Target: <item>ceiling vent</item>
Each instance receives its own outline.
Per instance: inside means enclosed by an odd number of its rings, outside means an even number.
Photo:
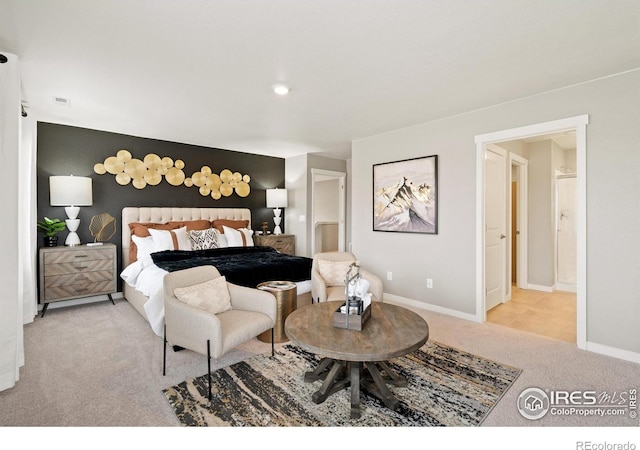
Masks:
[[[70,107],[70,100],[66,98],[57,96],[54,96],[53,99],[53,103],[59,106]]]

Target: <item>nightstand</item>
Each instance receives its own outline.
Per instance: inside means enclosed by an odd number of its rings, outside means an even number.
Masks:
[[[279,251],[279,252],[295,256],[295,235],[285,234],[278,235],[256,235],[253,237],[255,245],[260,246],[267,246],[272,247]]]
[[[39,249],[39,302],[44,304],[41,317],[43,317],[48,307],[49,303],[78,298],[106,294],[111,302],[115,304],[111,294],[117,292],[117,268],[116,245],[108,243],[96,246],[79,245],[75,246],[45,247]]]

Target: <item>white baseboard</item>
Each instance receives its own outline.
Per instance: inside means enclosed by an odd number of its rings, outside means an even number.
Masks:
[[[555,286],[555,290],[559,291],[570,292],[576,293],[577,291],[576,285],[574,284],[557,283]]]
[[[106,295],[100,295],[98,296],[94,296],[75,299],[62,301],[54,302],[49,303],[48,310],[59,308],[79,305],[105,301],[109,301],[108,296]],[[124,298],[122,292],[117,292],[112,294],[111,293],[113,299]],[[38,304],[38,311],[42,310],[45,304]]]
[[[534,284],[528,283],[527,285],[527,289],[541,291],[550,293],[554,291],[554,286],[547,286]]]
[[[409,306],[434,312],[474,322],[479,322],[479,321],[476,315],[466,313],[422,302],[391,294],[384,293],[383,300],[389,300],[393,302],[403,304]]]
[[[600,344],[587,341],[586,350],[589,351],[624,360],[639,364],[640,364],[640,353],[630,351],[607,346]]]

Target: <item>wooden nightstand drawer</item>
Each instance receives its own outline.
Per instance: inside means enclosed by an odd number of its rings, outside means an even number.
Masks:
[[[112,270],[113,262],[109,259],[99,259],[97,260],[82,260],[66,263],[51,264],[45,263],[46,277],[57,275],[85,272],[102,271],[106,270],[108,271]]]
[[[295,255],[295,235],[288,235],[282,234],[280,235],[265,235],[267,236],[259,235],[255,236],[254,239],[255,245],[262,246],[268,246],[274,248],[280,252],[292,255]]]
[[[85,284],[106,281],[112,281],[113,275],[112,271],[107,270],[105,271],[94,271],[83,273],[75,273],[52,276],[45,276],[45,289],[67,285]]]
[[[113,293],[113,284],[111,280],[92,283],[83,283],[68,285],[48,287],[45,291],[45,302],[49,302],[88,296]]]
[[[112,249],[104,249],[81,250],[57,251],[44,252],[44,264],[55,264],[73,262],[78,262],[96,260],[112,260]]]

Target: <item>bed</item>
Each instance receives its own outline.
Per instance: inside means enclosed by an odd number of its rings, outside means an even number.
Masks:
[[[176,233],[171,233],[176,250],[165,250],[146,254],[139,230],[143,229],[162,230],[161,232],[150,232],[156,241],[159,234],[167,235],[167,230],[184,232],[183,226],[205,231],[208,222],[220,228],[219,224],[243,223],[245,235],[251,228],[251,211],[246,208],[189,208],[167,207],[125,207],[122,211],[122,265],[123,293],[125,298],[149,323],[155,334],[162,336],[164,317],[163,277],[171,271],[203,264],[215,265],[230,282],[248,286],[256,286],[257,282],[273,281],[273,276],[291,274],[287,281],[293,281],[297,284],[298,304],[310,303],[311,289],[310,273],[312,259],[281,254],[271,248],[251,246],[235,248],[235,244],[219,249],[187,249],[180,238],[176,239]]]

